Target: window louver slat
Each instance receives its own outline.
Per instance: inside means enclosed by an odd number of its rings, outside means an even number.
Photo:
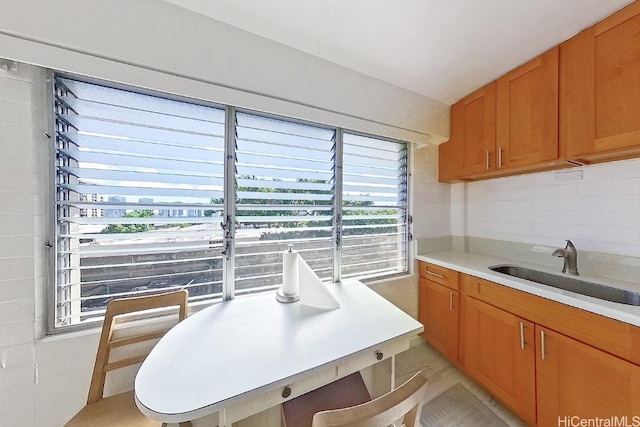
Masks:
[[[56,275],[54,328],[63,327],[101,318],[110,299],[153,294],[179,288],[189,289],[191,302],[276,290],[282,283],[282,253],[291,244],[324,282],[349,278],[369,279],[407,272],[409,226],[407,206],[407,144],[354,134],[342,130],[196,103],[88,83],[55,74],[55,206],[56,212],[55,257]],[[228,120],[233,120],[234,128],[226,135]],[[222,257],[222,250],[231,250],[232,257]]]
[[[155,293],[177,288],[187,288],[193,298],[220,295],[222,274],[220,214],[224,184],[224,110],[215,108],[120,90],[58,77],[56,81],[57,222],[57,326],[81,322],[101,314],[106,303],[114,298]]]
[[[374,138],[345,133],[343,141],[343,151],[342,256],[342,277],[364,277],[398,273],[407,271],[408,219],[407,204],[407,153],[406,144],[378,140]]]
[[[237,161],[236,184],[236,221],[239,227],[236,231],[236,288],[240,290],[273,286],[282,283],[282,253],[290,243],[303,257],[322,279],[330,279],[333,253],[332,239],[333,173],[333,156],[335,140],[335,131],[297,123],[267,118],[244,113],[236,113],[236,155]],[[257,140],[269,144],[256,144]]]

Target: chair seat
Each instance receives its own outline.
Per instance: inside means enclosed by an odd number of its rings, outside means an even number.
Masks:
[[[95,403],[87,405],[68,422],[64,427],[117,427],[115,426],[157,427],[162,426],[161,422],[145,417],[138,409],[134,401],[133,390],[108,397],[102,399]]]
[[[343,408],[368,402],[371,398],[360,373],[357,372],[308,393],[286,402],[282,404],[283,427],[311,427],[314,414],[320,411]]]

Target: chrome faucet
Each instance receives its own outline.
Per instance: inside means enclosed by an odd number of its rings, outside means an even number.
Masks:
[[[562,272],[567,274],[574,275],[579,275],[577,268],[577,252],[575,247],[570,240],[566,240],[566,247],[557,249],[553,251],[552,255],[555,256],[564,258],[564,264]]]

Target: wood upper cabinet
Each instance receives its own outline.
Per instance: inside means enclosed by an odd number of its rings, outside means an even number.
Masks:
[[[534,324],[517,316],[470,297],[464,297],[465,302],[464,319],[465,338],[464,349],[464,368],[468,374],[482,384],[485,388],[509,407],[524,420],[531,425],[536,425],[536,400],[534,330]]]
[[[562,417],[578,416],[583,419],[607,418],[627,416],[628,425],[633,424],[633,416],[640,414],[640,367],[613,356],[558,333],[542,327],[536,326],[538,411],[538,427],[557,426]]]
[[[559,127],[559,48],[556,47],[510,72],[504,76],[466,97],[451,107],[451,140],[454,153],[455,178],[468,179],[504,175],[531,170],[549,169],[560,166]]]
[[[496,81],[478,90],[455,104],[451,108],[451,139],[454,144],[454,158],[458,176],[464,177],[489,171],[495,169],[496,115]]]
[[[627,157],[640,153],[640,68],[640,2],[635,2],[575,36],[562,44],[563,71],[565,83],[562,90],[563,108],[563,136],[566,141],[567,157],[573,160],[596,161]]]
[[[497,81],[497,119],[496,136],[497,154],[496,169],[519,167],[558,159],[559,155],[558,141],[559,65],[559,48],[556,47],[508,73]]]
[[[457,104],[451,107],[450,116],[450,139],[439,146],[439,182],[450,182],[454,180],[458,177],[458,171],[456,151],[460,148],[460,142],[464,137],[464,125],[463,121],[464,117],[462,113],[464,112],[460,105]]]
[[[456,177],[455,163],[454,156],[453,142],[452,140],[446,142],[439,145],[439,182],[449,182],[454,181]]]

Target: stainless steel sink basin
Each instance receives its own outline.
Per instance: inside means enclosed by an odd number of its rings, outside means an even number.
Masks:
[[[636,306],[640,306],[640,293],[608,286],[571,277],[557,275],[512,265],[497,265],[489,267],[490,270],[553,287],[600,299],[613,302],[618,303]]]

